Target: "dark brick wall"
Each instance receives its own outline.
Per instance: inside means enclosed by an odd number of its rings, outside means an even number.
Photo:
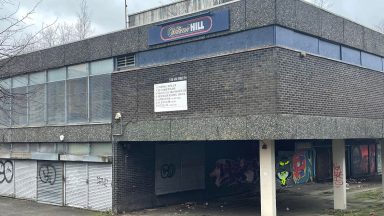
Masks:
[[[129,122],[160,119],[179,118],[207,117],[216,116],[235,116],[251,114],[262,114],[275,113],[276,93],[275,81],[276,79],[274,58],[274,49],[266,49],[262,50],[241,53],[171,65],[149,68],[121,73],[112,74],[113,109],[113,113],[121,112],[125,121]],[[155,113],[153,104],[154,100],[154,84],[170,82],[170,79],[176,77],[187,77],[188,105],[188,110],[186,111]]]
[[[279,48],[278,51],[278,64],[279,70],[277,74],[278,78],[277,91],[277,112],[283,114],[293,114],[323,116],[344,117],[367,118],[376,119],[384,117],[384,77],[383,73],[319,57],[308,55],[302,59],[295,51]]]

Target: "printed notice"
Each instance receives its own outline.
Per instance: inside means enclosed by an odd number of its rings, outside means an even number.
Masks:
[[[162,112],[188,110],[187,101],[187,81],[185,80],[183,81],[173,82],[158,84],[154,84],[154,108],[155,112]]]

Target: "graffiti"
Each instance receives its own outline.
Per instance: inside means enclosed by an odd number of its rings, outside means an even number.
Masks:
[[[103,187],[108,187],[109,180],[106,178],[102,178],[104,177],[97,176],[97,184],[100,185],[105,186]]]
[[[12,161],[7,160],[5,161],[0,161],[0,184],[4,182],[9,183],[11,183],[13,179],[13,165]]]
[[[56,180],[56,170],[54,166],[52,165],[44,165],[39,168],[39,177],[41,181],[41,182],[45,183],[49,183],[50,185],[54,185]]]
[[[161,176],[163,179],[166,178],[171,178],[175,175],[176,169],[174,164],[163,164],[161,167]]]
[[[333,167],[333,181],[335,186],[338,187],[342,186],[343,184],[343,172],[341,166],[339,165],[334,164]]]
[[[235,160],[227,159],[221,159],[216,161],[216,165],[212,172],[208,175],[212,178],[215,178],[215,185],[218,187],[226,187],[238,184],[248,183],[252,184],[257,183],[259,179],[258,162],[256,159],[248,161],[244,159]]]
[[[277,170],[276,176],[278,181],[279,181],[281,186],[283,187],[287,186],[289,178],[291,177],[290,165],[291,165],[290,161],[285,157],[282,157],[279,161],[278,165]]]
[[[351,149],[351,153],[352,177],[358,177],[363,175],[374,174],[375,174],[377,170],[376,161],[376,144],[369,144],[365,145],[352,145]]]
[[[310,156],[311,151],[299,151],[294,154],[292,158],[293,180],[295,184],[301,184],[306,183],[311,180],[312,180],[312,160]]]

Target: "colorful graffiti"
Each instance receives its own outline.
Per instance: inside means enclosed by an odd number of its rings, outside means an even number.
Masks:
[[[336,164],[334,164],[333,167],[333,177],[334,185],[337,187],[339,187],[343,185],[343,171],[340,165]]]
[[[292,172],[293,170],[292,177],[295,184],[303,184],[312,181],[312,177],[313,177],[312,173],[313,165],[312,167],[312,162],[311,151],[298,151],[293,155],[292,160]]]
[[[258,171],[259,165],[257,159],[249,160],[241,159],[237,160],[225,159],[221,159],[216,161],[216,165],[212,172],[209,174],[211,178],[215,178],[215,185],[218,187],[226,187],[246,183],[251,184],[258,183],[259,179],[259,169]]]
[[[282,187],[284,187],[288,186],[288,181],[291,177],[292,176],[291,169],[291,164],[290,160],[286,157],[282,157],[279,161],[278,164],[276,176],[278,181]]]
[[[369,144],[365,145],[352,145],[351,149],[352,177],[356,177],[364,175],[373,174],[377,173],[376,158],[376,144]]]

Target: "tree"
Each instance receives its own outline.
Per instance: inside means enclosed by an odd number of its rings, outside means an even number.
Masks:
[[[87,2],[86,0],[82,0],[81,4],[80,5],[80,10],[77,14],[77,21],[75,25],[75,29],[76,35],[75,34],[76,39],[81,40],[82,40],[88,37],[92,34],[93,31],[91,25],[90,12],[89,14]]]
[[[375,26],[375,29],[379,32],[384,34],[384,21],[383,19],[380,23]]]
[[[332,3],[328,0],[313,0],[312,2],[319,7],[323,9],[330,9],[332,7]]]

